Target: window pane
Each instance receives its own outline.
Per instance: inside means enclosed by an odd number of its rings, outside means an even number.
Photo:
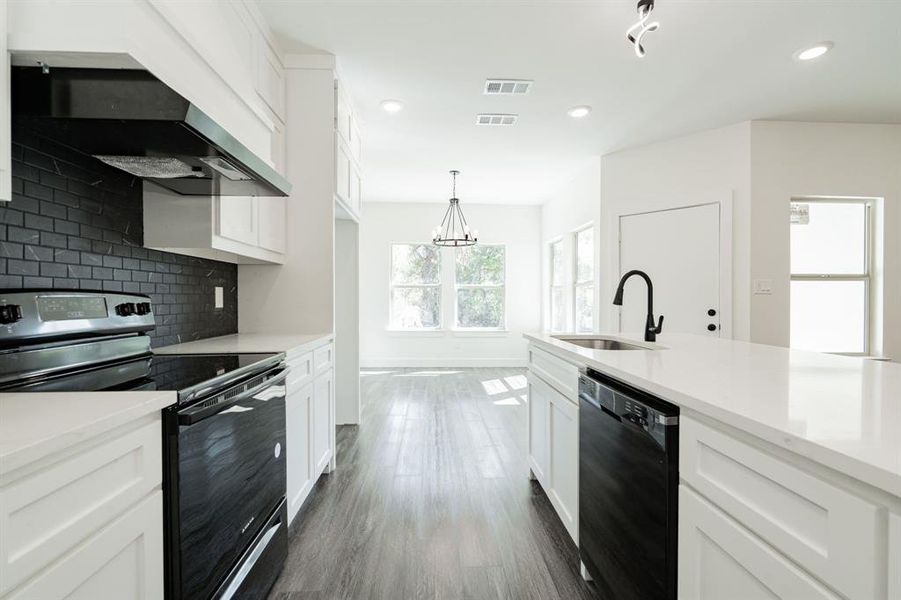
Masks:
[[[808,215],[791,224],[791,274],[862,274],[866,272],[866,206],[861,203],[805,202],[792,202],[796,214],[803,215],[803,207],[808,207]]]
[[[438,284],[440,280],[440,253],[438,247],[426,244],[415,245],[395,244],[392,248],[391,274],[393,283],[400,284]]]
[[[551,285],[555,286],[564,285],[564,266],[563,247],[562,240],[551,244],[550,248],[551,258]]]
[[[455,254],[456,274],[456,284],[484,285],[503,285],[504,281],[505,257],[505,246],[478,245],[470,247],[457,249]]]
[[[457,290],[457,326],[463,328],[502,328],[504,324],[504,288],[462,288]]]
[[[589,332],[593,331],[593,311],[594,293],[593,286],[580,286],[576,288],[575,297],[575,312],[576,328],[577,332]]]
[[[436,328],[440,326],[440,287],[396,287],[391,289],[391,324],[392,328],[409,329]]]
[[[562,288],[551,288],[551,327],[552,331],[563,331],[566,326],[565,290]]]
[[[576,233],[577,256],[576,277],[577,282],[585,282],[593,280],[594,266],[594,242],[593,229],[587,229]]]
[[[865,352],[866,314],[866,283],[862,281],[797,281],[791,281],[791,348],[828,352],[838,352],[859,353]]]

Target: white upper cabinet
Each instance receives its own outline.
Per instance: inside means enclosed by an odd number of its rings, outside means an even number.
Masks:
[[[258,53],[256,72],[256,90],[268,107],[281,121],[285,121],[285,79],[284,68],[278,54],[264,37],[257,45]]]
[[[359,125],[348,95],[339,80],[335,87],[335,198],[338,210],[337,217],[359,221],[362,205],[362,179],[360,162],[362,149]]]
[[[7,0],[0,0],[0,201],[11,201],[11,153],[10,110],[9,63],[9,55],[7,51]]]

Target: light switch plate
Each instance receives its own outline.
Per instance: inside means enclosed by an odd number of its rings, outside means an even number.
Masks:
[[[214,294],[215,298],[214,302],[214,306],[216,309],[220,309],[224,308],[224,296],[223,287],[217,285],[214,289]]]
[[[753,293],[756,295],[772,295],[773,279],[753,279]]]

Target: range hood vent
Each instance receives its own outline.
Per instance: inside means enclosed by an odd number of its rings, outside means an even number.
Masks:
[[[117,168],[183,195],[220,196],[288,196],[292,186],[283,177],[194,105],[145,70],[54,68],[45,74],[40,67],[13,67],[11,77],[13,123]]]

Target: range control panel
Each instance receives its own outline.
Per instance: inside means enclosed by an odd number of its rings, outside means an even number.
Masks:
[[[151,331],[155,325],[151,301],[148,296],[136,294],[58,290],[0,290],[0,345],[6,346],[45,341],[53,338],[113,334]]]

